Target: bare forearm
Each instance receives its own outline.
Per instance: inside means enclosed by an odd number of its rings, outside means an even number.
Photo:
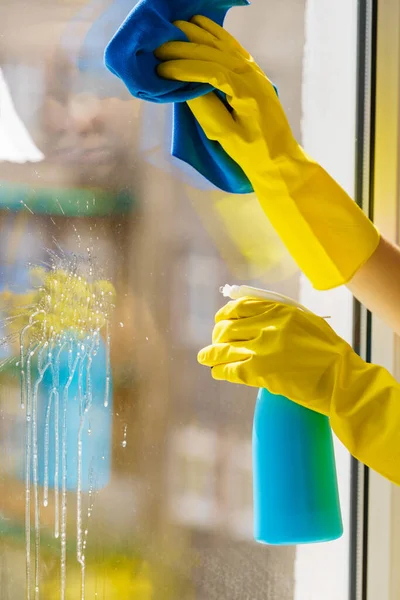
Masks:
[[[381,238],[380,242],[375,252],[367,262],[356,274],[348,285],[348,287],[355,297],[372,312],[382,318],[396,333],[400,334],[400,248]]]

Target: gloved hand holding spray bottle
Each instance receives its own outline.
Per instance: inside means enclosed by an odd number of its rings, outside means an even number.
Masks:
[[[254,536],[257,542],[282,545],[324,542],[339,538],[343,534],[332,435],[328,417],[303,407],[282,396],[277,396],[264,389],[260,389],[255,410],[253,428],[253,468]],[[306,308],[287,297],[275,293],[246,286],[225,286],[221,290],[223,295],[234,300],[245,297],[258,298],[295,306],[300,310],[309,312]]]

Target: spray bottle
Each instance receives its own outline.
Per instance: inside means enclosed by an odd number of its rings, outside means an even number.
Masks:
[[[261,543],[279,545],[291,545],[331,541],[340,537],[343,533],[332,434],[328,418],[301,406],[284,397],[271,394],[265,389],[259,389],[253,422],[253,492],[254,514],[254,538]],[[220,289],[223,295],[234,300],[245,297],[260,298],[293,306],[305,312],[311,311],[289,298],[275,293],[246,286],[234,286],[226,285]]]

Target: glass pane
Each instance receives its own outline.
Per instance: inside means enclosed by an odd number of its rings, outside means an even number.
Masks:
[[[103,48],[135,2],[33,0],[29,3],[0,1],[0,309],[2,313],[0,391],[0,566],[2,599],[47,598],[243,600],[247,599],[313,600],[346,598],[348,582],[349,456],[338,443],[337,457],[345,535],[339,542],[311,547],[265,547],[253,541],[253,513],[251,439],[256,390],[213,382],[208,371],[197,364],[196,352],[210,341],[214,315],[223,302],[218,287],[226,282],[254,284],[299,299],[320,314],[328,314],[340,334],[351,339],[351,300],[345,293],[314,294],[303,280],[252,196],[231,196],[212,188],[169,156],[170,107],[146,104],[131,97],[120,81],[103,68]],[[276,85],[296,135],[352,193],[353,171],[356,22],[355,2],[253,0],[251,7],[232,10],[226,25],[254,55]]]

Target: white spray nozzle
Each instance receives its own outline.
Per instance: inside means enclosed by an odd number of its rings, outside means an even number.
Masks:
[[[302,305],[289,297],[273,292],[249,286],[243,286],[224,284],[226,285],[220,287],[220,291],[223,296],[235,300],[246,297],[263,299],[295,307],[305,312],[310,313],[310,311]]]
[[[224,297],[229,298],[234,300],[244,296],[240,295],[240,290],[241,286],[225,284],[225,285],[220,287],[220,290],[219,290]]]

